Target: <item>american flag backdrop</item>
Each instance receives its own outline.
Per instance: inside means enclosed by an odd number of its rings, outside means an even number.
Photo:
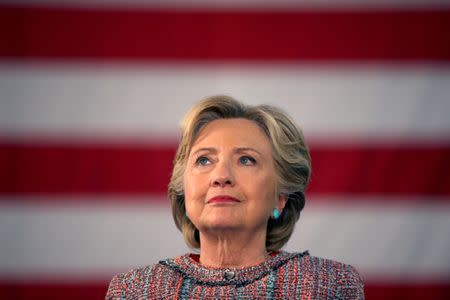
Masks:
[[[94,0],[0,1],[0,299],[99,299],[104,297],[110,279],[116,273],[190,251],[172,221],[166,190],[179,135],[178,122],[193,103],[208,95],[229,94],[249,104],[273,104],[286,110],[302,127],[311,150],[313,171],[305,208],[286,250],[291,251],[309,250],[312,255],[326,257],[354,265],[365,277],[366,299],[450,299],[450,1],[418,0],[344,0],[338,1],[314,0],[220,0],[156,1]]]

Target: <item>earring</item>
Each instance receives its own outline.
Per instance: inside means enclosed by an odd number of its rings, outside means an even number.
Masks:
[[[272,214],[274,219],[277,220],[280,216],[281,214],[279,210],[277,209],[279,208],[274,208],[273,210],[273,214]]]

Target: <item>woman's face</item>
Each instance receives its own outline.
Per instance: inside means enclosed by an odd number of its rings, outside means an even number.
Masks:
[[[252,121],[244,119],[219,119],[210,123],[202,129],[190,152],[184,175],[184,186],[187,215],[201,233],[208,231],[239,230],[251,232],[266,232],[267,223],[275,206],[281,211],[285,203],[285,197],[277,195],[277,178],[269,140],[260,128]]]

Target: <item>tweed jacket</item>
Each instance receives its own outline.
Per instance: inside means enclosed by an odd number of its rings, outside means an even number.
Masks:
[[[163,260],[154,265],[135,269],[128,272],[115,275],[111,281],[107,292],[106,299],[364,299],[363,282],[362,278],[352,266],[331,260],[310,256],[308,252],[298,253],[291,253],[280,251],[264,262],[256,266],[241,268],[211,268],[202,266],[189,254],[170,259]]]

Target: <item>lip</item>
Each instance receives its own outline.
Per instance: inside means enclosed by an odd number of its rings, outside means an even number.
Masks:
[[[229,203],[236,203],[241,202],[240,200],[231,196],[225,195],[219,195],[221,196],[217,196],[210,198],[207,202],[208,204],[212,204],[215,203],[219,204],[224,203],[222,204]]]

